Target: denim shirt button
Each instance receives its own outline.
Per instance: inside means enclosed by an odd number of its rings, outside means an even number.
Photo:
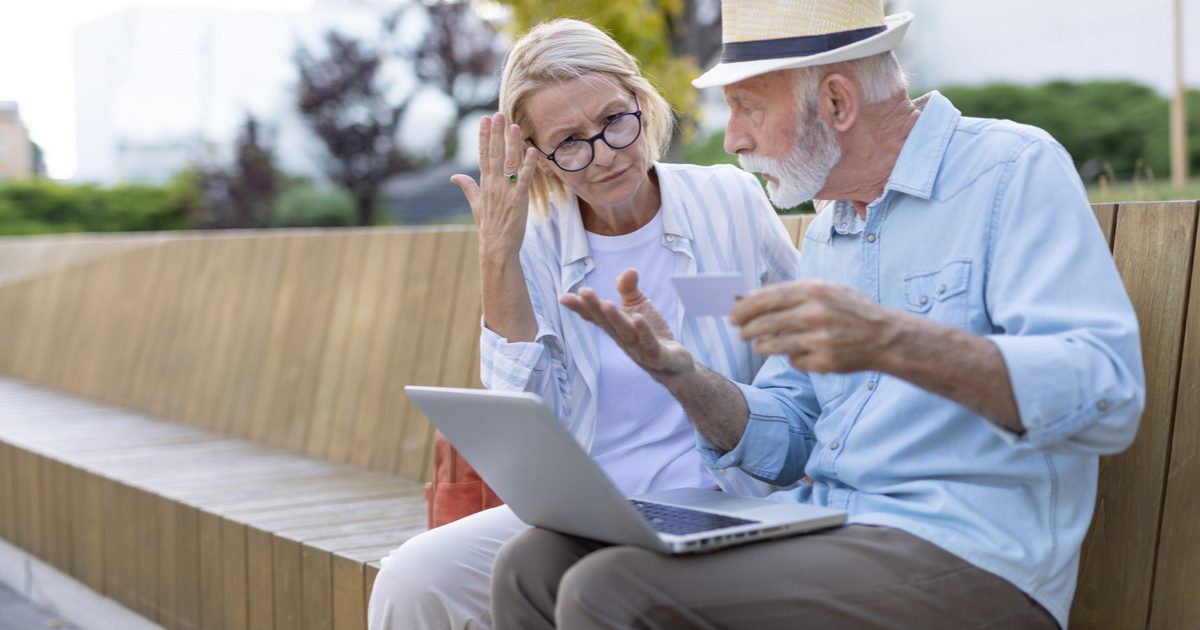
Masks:
[[[937,286],[937,291],[939,295],[944,294],[946,290],[946,285],[944,284],[939,284],[938,288]]]
[[[674,241],[674,235],[670,234],[666,234],[665,237],[666,242],[670,243]]]
[[[867,242],[872,243],[876,242],[876,237],[874,233],[870,233],[866,235],[866,238]]]
[[[830,444],[829,447],[831,450],[835,450],[839,448],[839,443],[835,441]]]
[[[875,387],[875,381],[873,380],[869,380],[866,385],[867,390],[870,391],[874,389]]]
[[[1108,402],[1105,400],[1100,400],[1097,404],[1097,409],[1101,412],[1105,412],[1108,407]]]
[[[919,303],[922,305],[926,305],[928,302],[928,297],[923,295],[919,298]]]

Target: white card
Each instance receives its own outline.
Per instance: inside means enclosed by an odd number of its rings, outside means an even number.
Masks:
[[[720,272],[691,275],[672,275],[671,280],[684,307],[684,314],[688,316],[699,316],[710,315],[727,316],[732,310],[736,297],[747,295],[748,286],[744,277],[740,272]]]

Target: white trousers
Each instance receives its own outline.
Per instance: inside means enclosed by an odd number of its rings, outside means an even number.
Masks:
[[[505,505],[480,512],[413,537],[383,559],[369,600],[368,623],[369,630],[486,630],[491,628],[490,580],[493,562],[501,545],[517,534],[529,528]]]

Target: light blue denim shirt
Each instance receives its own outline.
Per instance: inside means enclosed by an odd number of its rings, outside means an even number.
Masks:
[[[1081,544],[1090,524],[1096,495],[1099,455],[1120,451],[1132,442],[1144,403],[1145,390],[1136,317],[1068,154],[1042,130],[1009,122],[964,117],[936,91],[920,100],[923,111],[904,146],[882,196],[870,205],[864,222],[847,202],[837,202],[819,215],[806,233],[800,274],[849,285],[886,307],[987,336],[1003,354],[1026,433],[1017,437],[957,404],[883,373],[809,374],[793,370],[782,356],[770,357],[751,386],[738,384],[750,407],[750,420],[740,444],[725,454],[700,439],[708,464],[716,470],[735,467],[780,486],[804,478],[801,486],[771,497],[845,509],[851,522],[895,527],[914,534],[1012,582],[1044,606],[1065,627],[1076,582]]]

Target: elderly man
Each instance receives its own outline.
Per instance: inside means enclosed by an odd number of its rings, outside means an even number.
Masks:
[[[693,556],[669,557],[630,547],[616,547],[535,529],[506,544],[493,573],[496,628],[774,628],[1050,628],[1067,625],[1083,540],[1093,514],[1099,455],[1121,451],[1133,440],[1145,397],[1137,322],[1068,154],[1042,130],[1006,121],[965,118],[939,93],[908,100],[904,76],[890,51],[901,41],[912,15],[884,16],[877,0],[725,0],[723,62],[695,81],[697,87],[723,86],[731,110],[725,144],[749,170],[762,171],[776,205],[788,206],[813,197],[830,200],[806,233],[799,281],[766,287],[740,300],[730,317],[761,354],[772,355],[751,386],[736,385],[695,363],[628,277],[620,308],[585,290],[560,300],[611,334],[627,353],[680,400],[695,425],[707,464],[718,472],[735,467],[774,484],[801,484],[772,498],[841,508],[850,515],[847,527]]]

